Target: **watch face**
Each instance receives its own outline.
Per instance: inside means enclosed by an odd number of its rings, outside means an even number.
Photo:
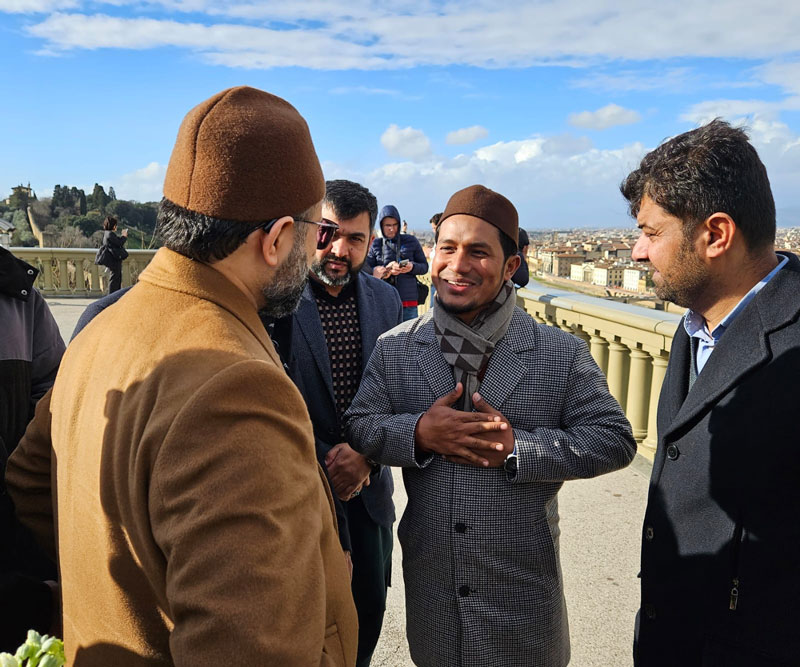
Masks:
[[[506,459],[504,465],[506,472],[513,473],[517,473],[517,456],[511,453]]]

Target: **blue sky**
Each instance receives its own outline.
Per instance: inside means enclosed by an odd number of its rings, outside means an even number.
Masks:
[[[718,116],[747,126],[770,174],[781,226],[800,226],[800,6],[785,0],[694,2],[675,0],[656,7],[633,0],[600,3],[587,0],[532,2],[473,0],[458,3],[369,0],[311,0],[302,3],[204,0],[170,0],[85,2],[81,0],[0,0],[0,85],[3,89],[0,194],[29,181],[40,196],[49,196],[55,183],[91,189],[95,181],[114,187],[119,198],[159,200],[164,172],[180,121],[190,108],[225,87],[250,84],[287,98],[306,116],[327,178],[351,178],[367,185],[383,204],[394,203],[412,227],[421,228],[456,189],[480,182],[505,194],[516,204],[525,228],[611,227],[629,225],[617,184],[659,141]]]

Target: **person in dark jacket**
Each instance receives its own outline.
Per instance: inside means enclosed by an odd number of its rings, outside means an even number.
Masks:
[[[123,229],[120,237],[115,233],[118,223],[117,219],[112,216],[108,216],[104,219],[103,226],[104,231],[102,244],[108,247],[109,251],[106,265],[109,275],[109,294],[121,289],[122,271],[122,262],[128,254],[124,247],[128,234],[128,229]]]
[[[400,216],[396,207],[392,205],[382,207],[379,217],[379,221],[382,237],[374,240],[367,256],[366,265],[374,277],[385,280],[394,285],[399,293],[403,308],[403,321],[418,317],[418,295],[416,275],[426,274],[428,270],[428,263],[419,241],[412,235],[400,233]]]
[[[518,249],[517,253],[521,260],[520,265],[511,278],[516,287],[525,287],[529,281],[529,268],[527,262],[527,257],[529,246],[529,240],[526,230],[519,228]]]
[[[33,285],[39,270],[16,258],[7,250],[0,247],[0,387],[0,545],[0,651],[14,652],[25,640],[28,628],[48,633],[57,612],[56,597],[57,566],[35,545],[31,536],[15,518],[13,505],[6,492],[5,473],[7,458],[16,447],[34,413],[35,405],[53,384],[65,347],[55,321],[43,297]]]
[[[800,260],[791,253],[775,251],[776,209],[766,169],[744,131],[719,120],[672,138],[648,154],[621,185],[641,232],[631,257],[651,263],[656,295],[688,309],[675,334],[658,406],[658,440],[643,527],[641,566],[641,605],[637,620],[634,656],[636,667],[773,667],[800,664],[797,602],[800,597],[800,459],[798,455],[797,400],[800,380]]]

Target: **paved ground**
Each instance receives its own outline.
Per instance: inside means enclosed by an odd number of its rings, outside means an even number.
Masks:
[[[638,456],[632,466],[624,470],[592,480],[567,482],[559,495],[562,533],[561,556],[569,614],[573,667],[626,667],[632,664],[631,647],[634,616],[637,608],[640,529],[644,512],[650,463]],[[390,590],[384,629],[372,663],[376,667],[401,667],[412,664],[405,639],[404,599],[400,548],[395,540],[393,586]],[[75,324],[90,299],[53,298],[48,300],[65,341],[69,339]],[[396,474],[395,500],[399,516],[405,508],[406,496],[400,475]]]

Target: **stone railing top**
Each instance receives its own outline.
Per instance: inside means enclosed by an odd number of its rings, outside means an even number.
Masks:
[[[518,295],[524,299],[541,302],[562,309],[628,325],[635,328],[672,337],[681,318],[678,314],[654,310],[632,304],[622,303],[582,294],[529,283],[527,287],[519,290]]]
[[[14,255],[23,259],[26,257],[34,257],[46,254],[56,256],[89,256],[94,257],[97,252],[97,248],[52,248],[30,247],[10,247],[9,249]],[[157,251],[157,249],[128,249],[129,255],[140,256],[153,256]]]

